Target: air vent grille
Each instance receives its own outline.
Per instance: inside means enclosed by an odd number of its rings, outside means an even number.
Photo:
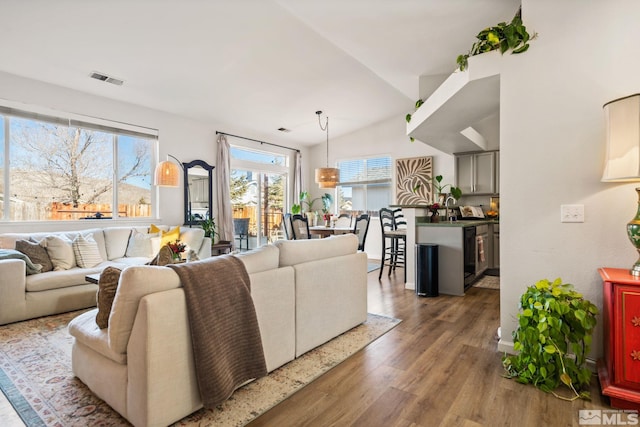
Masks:
[[[292,131],[291,130],[283,127],[279,127],[281,128],[278,128],[278,132],[279,131],[287,133]]]
[[[95,79],[109,83],[120,86],[123,85],[124,81],[120,79],[106,75],[107,74],[93,71],[90,75],[90,77]]]

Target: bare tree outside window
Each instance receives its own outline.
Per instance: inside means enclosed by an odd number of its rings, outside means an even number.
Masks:
[[[150,199],[150,189],[152,141],[84,128],[65,126],[21,118],[11,118],[10,131],[10,172],[11,220],[74,219],[92,217],[114,216],[117,210],[121,216],[137,216],[142,210],[128,207]],[[113,209],[114,191],[114,181],[117,186],[119,208]],[[114,172],[114,151],[118,146],[118,172],[116,178]],[[151,207],[147,207],[140,216],[149,216]]]

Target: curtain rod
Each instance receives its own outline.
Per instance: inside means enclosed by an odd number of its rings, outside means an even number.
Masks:
[[[299,153],[300,151],[301,150],[297,149],[280,145],[263,141],[258,140],[227,133],[225,132],[216,131],[216,135],[220,134],[234,137],[252,141],[257,142],[261,144],[265,144],[295,151]]]

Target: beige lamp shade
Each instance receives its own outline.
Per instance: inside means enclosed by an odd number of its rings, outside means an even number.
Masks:
[[[640,181],[640,94],[635,94],[630,96],[614,100],[604,105],[606,132],[606,155],[604,172],[602,178],[602,182],[629,181]]]
[[[177,164],[168,160],[159,163],[156,167],[155,172],[155,176],[154,181],[155,185],[159,186],[172,187],[178,187],[179,185],[180,168]]]
[[[335,168],[330,168],[319,168],[315,169],[315,180],[318,184],[319,188],[335,188],[340,179],[340,173],[339,169]]]

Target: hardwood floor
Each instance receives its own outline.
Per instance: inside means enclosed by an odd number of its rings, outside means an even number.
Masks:
[[[499,325],[499,290],[471,288],[464,297],[440,296],[436,298],[421,298],[403,287],[403,271],[399,270],[388,278],[385,271],[379,283],[377,270],[368,274],[368,312],[401,318],[403,322],[396,328],[252,422],[247,426],[395,426],[399,427],[466,426],[578,426],[579,409],[610,409],[606,400],[600,394],[596,375],[592,381],[592,401],[565,402],[537,389],[502,377],[501,354],[497,352],[496,332]]]

